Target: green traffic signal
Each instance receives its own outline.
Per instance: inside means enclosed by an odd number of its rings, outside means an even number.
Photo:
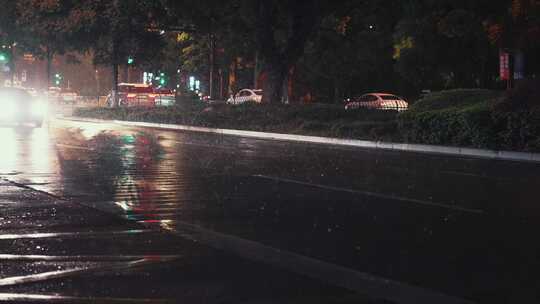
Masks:
[[[8,57],[7,54],[3,53],[0,53],[0,62],[4,63],[8,61]]]
[[[56,73],[54,76],[55,80],[54,82],[56,86],[59,86],[61,83],[63,78],[61,74],[60,73]]]
[[[127,63],[129,64],[127,65],[132,65],[134,62],[134,58],[132,57],[128,57]]]

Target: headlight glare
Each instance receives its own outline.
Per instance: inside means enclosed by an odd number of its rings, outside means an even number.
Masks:
[[[0,111],[0,117],[5,118],[11,118],[15,115],[16,111],[16,104],[11,101],[5,101],[1,110]]]
[[[46,104],[42,102],[34,102],[32,105],[31,111],[32,115],[37,116],[44,116],[47,110]]]

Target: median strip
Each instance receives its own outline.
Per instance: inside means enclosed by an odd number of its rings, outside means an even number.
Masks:
[[[517,152],[455,147],[402,143],[398,143],[336,138],[312,136],[289,134],[225,129],[211,128],[182,125],[128,121],[92,119],[76,117],[77,118],[57,118],[58,120],[94,123],[104,123],[130,127],[139,127],[159,129],[206,133],[262,139],[298,142],[307,143],[332,145],[352,147],[367,149],[375,149],[405,152],[437,154],[450,155],[462,157],[501,160],[535,162],[540,164],[540,153]]]

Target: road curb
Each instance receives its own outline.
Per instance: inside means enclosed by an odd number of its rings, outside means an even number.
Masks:
[[[312,136],[288,134],[251,131],[211,128],[182,125],[114,120],[107,120],[76,117],[59,117],[60,120],[89,122],[100,123],[109,123],[126,126],[155,128],[169,130],[176,130],[207,133],[264,139],[321,144],[334,145],[373,149],[422,153],[452,155],[457,156],[501,160],[533,162],[540,162],[540,153],[535,153],[504,151],[458,147],[442,146],[418,144],[383,142],[351,139],[346,139]]]

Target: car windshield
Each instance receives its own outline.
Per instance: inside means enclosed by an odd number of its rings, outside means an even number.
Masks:
[[[391,95],[383,95],[380,97],[384,100],[400,100],[401,98],[397,96]]]
[[[135,87],[128,87],[128,89],[127,91],[131,93],[153,93],[153,88],[151,87],[137,87],[133,86]]]

